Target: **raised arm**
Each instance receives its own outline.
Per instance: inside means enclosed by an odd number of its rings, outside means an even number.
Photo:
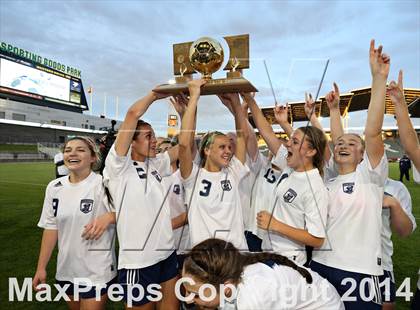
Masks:
[[[248,130],[246,122],[246,117],[243,109],[240,103],[239,94],[235,93],[227,93],[229,94],[218,95],[223,104],[227,106],[230,105],[232,109],[235,121],[236,137],[237,135],[235,156],[243,163],[245,163],[246,157],[246,142],[248,135]]]
[[[248,93],[243,93],[245,94],[241,94],[242,98],[247,102],[253,116],[254,121],[260,133],[267,144],[270,151],[275,155],[276,155],[279,148],[282,143],[277,137],[268,121],[265,118],[261,110],[252,96]]]
[[[325,133],[324,129],[316,116],[315,109],[315,103],[311,94],[309,93],[310,94],[305,93],[305,101],[304,110],[306,115],[310,121],[311,125],[321,130],[324,134],[326,136]],[[325,148],[324,155],[324,159],[327,163],[328,162],[331,156],[331,152],[328,143],[327,143]],[[327,142],[328,140],[327,136],[326,138]]]
[[[194,136],[195,128],[195,118],[197,107],[198,101],[200,96],[201,88],[206,82],[205,80],[202,79],[198,80],[189,81],[188,85],[190,96],[188,104],[183,117],[181,121],[181,130],[179,136],[179,149],[180,171],[182,178],[186,179],[190,176],[192,169],[193,160],[192,153],[192,147],[193,139],[190,138]]]
[[[252,160],[256,160],[256,158],[258,151],[258,141],[257,141],[255,133],[252,126],[249,122],[248,117],[248,104],[244,99],[241,106],[242,107],[244,115],[245,115],[246,129],[247,133],[246,134],[247,138],[246,141],[246,145],[247,153]],[[234,117],[235,117],[235,113],[230,102],[231,101],[225,100],[221,102],[224,104]],[[254,93],[250,95],[254,96]]]
[[[412,124],[405,99],[403,85],[403,73],[400,69],[398,79],[398,85],[395,81],[391,81],[387,90],[387,92],[391,100],[395,107],[395,113],[397,121],[397,125],[399,129],[400,140],[402,144],[405,151],[413,162],[417,170],[420,171],[420,147],[417,135]]]
[[[335,146],[338,138],[344,134],[344,131],[342,125],[339,104],[340,94],[339,89],[336,83],[334,81],[333,86],[334,90],[330,91],[325,97],[327,105],[329,109],[330,115],[330,122],[331,138]]]
[[[288,121],[288,111],[289,105],[287,104],[284,106],[277,106],[273,109],[276,120],[283,130],[287,135],[290,139],[293,129],[291,125]]]
[[[382,138],[382,127],[385,109],[386,83],[389,72],[390,64],[390,57],[382,53],[382,45],[375,49],[375,41],[371,39],[369,54],[369,59],[372,78],[372,82],[371,99],[369,104],[368,113],[365,129],[365,133],[366,151],[371,165],[374,169],[378,165],[384,153],[384,146]]]
[[[115,144],[115,148],[117,155],[122,156],[126,156],[132,141],[133,136],[139,119],[147,110],[152,103],[156,100],[164,98],[169,95],[159,94],[152,91],[144,97],[136,101],[128,110],[124,120],[119,129],[116,139]]]
[[[182,122],[182,120],[183,116],[186,110],[188,101],[187,97],[183,94],[179,94],[170,98],[170,101],[174,108],[178,114]],[[179,157],[179,147],[180,146],[176,145],[172,147],[167,151],[170,158],[171,163],[175,162]]]

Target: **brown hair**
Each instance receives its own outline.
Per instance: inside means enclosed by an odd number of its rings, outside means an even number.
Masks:
[[[304,139],[307,141],[311,148],[316,150],[316,154],[312,158],[313,165],[318,169],[321,176],[323,176],[324,171],[323,170],[325,162],[324,157],[327,144],[327,139],[323,131],[315,127],[311,126],[302,127],[297,129],[304,133]]]
[[[91,137],[85,136],[76,136],[68,139],[64,144],[62,152],[64,153],[64,151],[68,143],[69,142],[75,140],[79,140],[85,143],[90,151],[91,155],[91,156],[96,158],[96,160],[91,166],[92,170],[96,171],[100,168],[101,158],[101,156],[98,148],[95,142]]]
[[[138,120],[135,131],[134,132],[132,140],[136,140],[136,139],[140,133],[141,131],[141,126],[150,126],[151,128],[151,124],[149,124],[149,123],[142,120]]]
[[[186,273],[193,276],[202,282],[211,284],[218,288],[220,284],[230,281],[237,285],[240,282],[243,271],[246,266],[260,262],[264,263],[269,261],[281,265],[287,266],[299,272],[306,280],[308,284],[312,283],[312,276],[306,269],[299,266],[284,256],[272,253],[251,253],[247,252],[243,254],[238,251],[231,243],[223,240],[212,238],[204,241],[195,246],[192,250],[186,257],[183,268]]]
[[[201,158],[200,165],[202,167],[204,167],[205,164],[207,159],[205,152],[205,149],[210,147],[214,142],[216,137],[219,136],[227,136],[223,133],[218,131],[212,131],[214,132],[210,132],[204,135],[201,141],[199,152],[200,158]]]

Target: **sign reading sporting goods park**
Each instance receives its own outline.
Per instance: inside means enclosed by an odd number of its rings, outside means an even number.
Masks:
[[[28,51],[0,41],[0,50],[28,60],[34,63],[40,64],[51,69],[56,70],[69,75],[79,78],[81,78],[81,71],[77,69],[43,57],[34,53]]]
[[[53,102],[84,109],[88,109],[81,79],[81,74],[80,70],[64,65],[0,41],[0,93],[7,94],[20,98],[35,101]]]

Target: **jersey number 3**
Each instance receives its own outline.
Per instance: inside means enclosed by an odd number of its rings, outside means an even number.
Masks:
[[[210,181],[203,179],[202,182],[203,185],[204,183],[204,189],[199,192],[200,196],[204,196],[205,197],[209,195],[212,183]]]

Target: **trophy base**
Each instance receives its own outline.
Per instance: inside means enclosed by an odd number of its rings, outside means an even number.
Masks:
[[[230,78],[214,79],[208,80],[206,84],[202,87],[201,91],[201,95],[210,95],[226,93],[251,92],[259,92],[249,81],[242,77],[238,78]],[[153,91],[164,94],[170,94],[175,95],[181,93],[188,93],[188,87],[187,83],[177,83],[175,84],[164,84],[157,87]]]

